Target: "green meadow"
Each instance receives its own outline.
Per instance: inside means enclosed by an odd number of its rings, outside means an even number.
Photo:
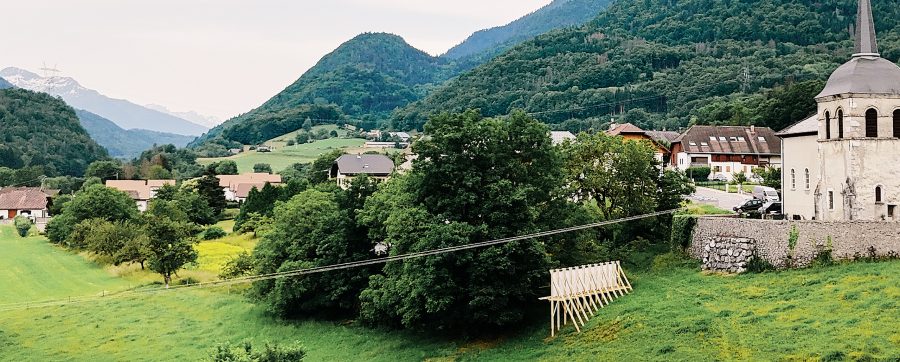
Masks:
[[[734,276],[706,275],[684,261],[659,259],[652,270],[627,270],[635,289],[630,293],[600,311],[580,334],[569,325],[555,338],[549,338],[547,306],[537,304],[531,320],[521,328],[496,337],[470,340],[418,333],[366,328],[352,321],[276,320],[242,294],[245,286],[202,289],[180,289],[52,307],[3,309],[12,303],[90,295],[126,289],[159,279],[150,274],[125,274],[49,244],[43,237],[19,238],[9,226],[0,227],[0,360],[23,361],[72,360],[110,361],[133,360],[142,361],[203,360],[218,343],[243,341],[286,343],[298,341],[308,350],[308,361],[389,361],[544,360],[553,361],[692,360],[897,360],[900,355],[900,262],[854,263],[803,270]],[[244,249],[254,242],[232,236],[213,242]]]

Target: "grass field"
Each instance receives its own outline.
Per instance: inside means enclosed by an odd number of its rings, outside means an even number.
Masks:
[[[734,276],[706,275],[683,263],[658,264],[656,270],[628,271],[635,290],[599,312],[580,335],[569,326],[557,338],[548,338],[546,305],[534,311],[531,323],[513,333],[484,340],[457,341],[413,333],[364,328],[352,322],[303,321],[289,322],[272,319],[235,289],[177,290],[83,304],[0,311],[0,360],[33,361],[60,360],[202,360],[217,343],[249,339],[256,342],[299,342],[306,346],[310,361],[419,361],[486,360],[490,361],[531,360],[567,361],[676,360],[855,360],[900,358],[900,262],[850,264],[805,270]],[[91,294],[104,289],[126,288],[129,283],[80,258],[47,244],[43,238],[19,239],[8,226],[0,229],[0,305],[26,300],[56,298],[70,293]]]
[[[313,161],[322,154],[338,149],[355,149],[363,146],[366,140],[358,139],[331,138],[301,145],[287,146],[276,148],[272,152],[262,153],[254,151],[246,151],[238,155],[222,158],[201,158],[196,161],[201,165],[205,165],[224,160],[233,160],[237,164],[239,172],[244,173],[253,171],[253,166],[258,163],[266,163],[271,165],[273,171],[277,172],[282,170],[295,163],[308,163]]]

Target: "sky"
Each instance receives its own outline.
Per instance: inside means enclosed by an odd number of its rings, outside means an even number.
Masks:
[[[226,119],[253,109],[289,85],[323,56],[361,32],[387,32],[400,35],[415,47],[434,55],[442,54],[477,30],[506,24],[551,2],[547,0],[267,0],[89,0],[69,1],[47,0],[0,0],[4,28],[17,30],[4,32],[0,46],[0,69],[13,66],[37,72],[45,63],[62,71],[59,75],[75,78],[84,86],[114,98],[126,99],[139,104],[159,104],[175,111],[193,111]]]

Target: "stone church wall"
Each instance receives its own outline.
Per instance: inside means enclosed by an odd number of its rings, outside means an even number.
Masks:
[[[809,221],[783,221],[709,217],[699,218],[693,233],[692,242],[688,251],[691,256],[702,261],[704,270],[737,273],[745,271],[749,261],[754,254],[778,268],[786,268],[790,263],[795,267],[808,266],[820,252],[830,247],[834,260],[844,260],[865,257],[897,257],[900,253],[900,222],[849,221],[831,222]],[[788,247],[792,230],[796,230],[797,240],[793,251]]]

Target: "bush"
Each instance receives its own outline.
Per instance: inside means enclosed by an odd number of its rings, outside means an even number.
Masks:
[[[32,223],[30,219],[26,217],[20,215],[15,217],[14,221],[14,225],[18,233],[22,237],[26,237],[28,234],[32,226]]]
[[[221,227],[215,226],[211,226],[204,231],[202,235],[203,240],[213,240],[222,238],[228,235]]]
[[[755,273],[761,273],[771,271],[775,271],[776,269],[773,265],[764,259],[760,257],[754,253],[748,262],[746,268],[748,272]]]
[[[288,140],[290,141],[287,141],[286,145],[289,146],[293,146],[297,143],[293,140]]]
[[[693,215],[675,215],[672,220],[672,225],[670,241],[670,247],[673,252],[682,252],[689,247],[692,241],[692,234],[697,222],[697,217]]]
[[[265,343],[264,349],[258,350],[254,350],[250,341],[245,341],[236,346],[234,346],[229,343],[218,345],[211,354],[209,360],[216,362],[233,362],[238,361],[261,362],[287,362],[302,361],[306,355],[304,348],[297,343],[289,346],[282,346]]]
[[[712,171],[710,167],[706,166],[698,166],[696,167],[691,167],[686,170],[686,174],[694,181],[707,181]]]
[[[222,273],[220,274],[220,278],[225,279],[240,277],[252,274],[254,260],[250,254],[246,252],[243,252],[236,257],[230,260],[224,265]]]

